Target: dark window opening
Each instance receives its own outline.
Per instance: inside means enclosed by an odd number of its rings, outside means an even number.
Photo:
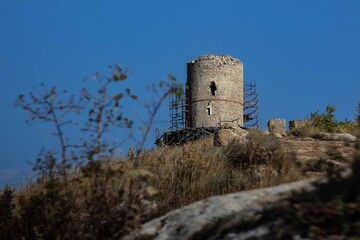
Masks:
[[[210,85],[211,95],[214,96],[215,96],[217,88],[215,82],[212,81]]]

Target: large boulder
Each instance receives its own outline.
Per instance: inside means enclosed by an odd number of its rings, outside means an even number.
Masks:
[[[248,133],[246,130],[239,128],[222,128],[218,130],[218,131],[214,136],[214,145],[217,146],[224,146],[228,145],[231,141],[238,141],[241,143],[245,143],[247,140],[246,136],[247,138]]]
[[[290,193],[309,194],[314,194],[318,191],[316,186],[327,186],[332,183],[327,178],[323,179],[315,178],[258,190],[234,193],[221,196],[217,196],[196,202],[183,208],[172,211],[161,217],[144,224],[142,229],[124,238],[127,239],[152,239],[163,240],[170,239],[174,240],[189,239],[217,239],[216,234],[220,233],[225,229],[231,227],[231,224],[235,224],[235,230],[237,222],[243,222],[245,227],[241,231],[229,232],[223,239],[259,239],[256,237],[264,237],[260,239],[272,239],[270,229],[273,219],[269,219],[269,225],[265,222],[256,222],[263,211],[267,210],[276,203],[285,199]],[[349,179],[351,175],[351,171],[344,171],[341,176],[345,179]]]
[[[289,130],[291,131],[296,130],[302,128],[306,126],[310,126],[312,125],[312,121],[310,120],[290,120],[289,123]]]
[[[274,135],[277,134],[282,135],[280,136],[285,136],[286,132],[286,123],[285,119],[281,119],[275,118],[277,119],[272,119],[269,121],[268,122],[268,128],[270,133]]]

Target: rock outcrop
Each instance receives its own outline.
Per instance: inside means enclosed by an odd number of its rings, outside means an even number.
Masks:
[[[285,119],[280,119],[276,118],[274,119],[270,119],[272,120],[268,121],[268,129],[270,133],[276,135],[274,134],[279,134],[281,136],[285,136],[286,134],[286,123]]]
[[[316,138],[321,140],[336,141],[356,141],[357,139],[357,137],[348,133],[333,133],[321,132],[315,135]]]
[[[306,126],[311,126],[312,122],[311,120],[290,120],[289,123],[289,131],[296,130],[302,128]]]
[[[330,141],[321,141],[309,138],[305,139],[298,138],[296,139],[285,139],[279,140],[282,148],[286,154],[292,154],[294,160],[303,166],[308,176],[312,178],[296,182],[263,189],[229,194],[220,196],[216,196],[200,201],[194,203],[182,208],[172,211],[161,217],[144,224],[141,230],[129,235],[125,239],[200,239],[217,239],[219,233],[223,232],[223,227],[237,229],[230,224],[244,222],[246,227],[243,230],[234,232],[228,231],[225,237],[223,234],[220,239],[257,239],[258,237],[262,239],[269,239],[267,234],[270,234],[269,225],[274,223],[263,222],[259,220],[259,215],[263,220],[264,216],[264,211],[278,211],[272,208],[287,200],[290,195],[299,193],[302,195],[316,195],[318,191],[317,185],[325,185],[330,186],[330,179],[322,176],[326,170],[320,168],[332,169],[337,172],[341,172],[341,179],[349,179],[351,171],[347,168],[356,154],[358,142]],[[232,140],[245,141],[248,131],[242,129],[238,130],[230,128],[224,128],[219,131],[218,138],[221,144],[227,144]],[[332,189],[342,190],[342,187],[333,187]],[[323,172],[315,172],[320,170]]]
[[[248,133],[246,130],[239,128],[223,128],[219,129],[214,136],[214,145],[217,146],[224,146],[228,145],[231,141],[237,141],[241,143],[245,143],[247,140]]]
[[[125,239],[156,239],[161,240],[170,239],[174,240],[187,239],[202,239],[202,235],[209,239],[209,232],[215,236],[222,229],[216,229],[224,223],[232,222],[230,220],[235,218],[245,221],[253,221],[262,211],[267,210],[275,203],[280,201],[288,197],[290,193],[295,194],[300,192],[303,194],[313,194],[316,190],[315,186],[320,184],[324,185],[328,184],[329,180],[325,178],[316,178],[299,181],[294,183],[285,184],[269,188],[251,191],[235,193],[219,196],[211,197],[201,201],[196,202],[183,208],[172,211],[161,217],[153,220],[143,225],[143,227],[140,231],[126,237]],[[227,239],[254,239],[254,237],[264,236],[269,233],[269,229],[265,226],[253,226],[242,232],[237,232],[235,237],[231,237],[232,233],[228,233]],[[347,170],[342,173],[342,178],[349,178],[351,171]]]

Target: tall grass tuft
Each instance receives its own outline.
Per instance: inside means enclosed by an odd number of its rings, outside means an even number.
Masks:
[[[294,158],[290,155],[283,152],[277,140],[271,136],[262,133],[258,131],[251,131],[246,144],[234,141],[227,146],[214,147],[212,139],[201,140],[181,146],[173,147],[163,147],[144,154],[142,160],[142,168],[152,172],[156,177],[152,179],[151,184],[159,191],[154,200],[158,207],[158,213],[155,215],[161,215],[170,210],[178,208],[193,202],[210,196],[219,195],[232,192],[248,190],[265,187],[297,180],[302,178],[301,168],[296,165]]]

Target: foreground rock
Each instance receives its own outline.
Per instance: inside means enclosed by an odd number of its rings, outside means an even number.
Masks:
[[[240,128],[221,128],[214,136],[214,145],[217,146],[225,146],[229,144],[230,142],[234,140],[240,142],[240,143],[244,143],[247,141],[248,131],[245,130]]]
[[[170,239],[217,239],[216,235],[221,232],[221,228],[225,226],[229,228],[233,219],[243,222],[252,222],[256,220],[261,212],[269,208],[273,203],[278,202],[287,197],[291,193],[313,194],[316,190],[315,184],[327,184],[328,179],[310,179],[288,184],[280,185],[275,187],[251,191],[212,197],[205,200],[196,202],[181,209],[175,210],[161,217],[144,224],[141,231],[125,238],[126,239],[157,239],[161,240]],[[269,228],[265,226],[252,226],[249,224],[250,227],[241,232],[228,232],[220,238],[225,239],[256,239],[259,237],[263,237],[270,233]],[[350,174],[350,170],[342,173],[342,178],[349,178]]]

